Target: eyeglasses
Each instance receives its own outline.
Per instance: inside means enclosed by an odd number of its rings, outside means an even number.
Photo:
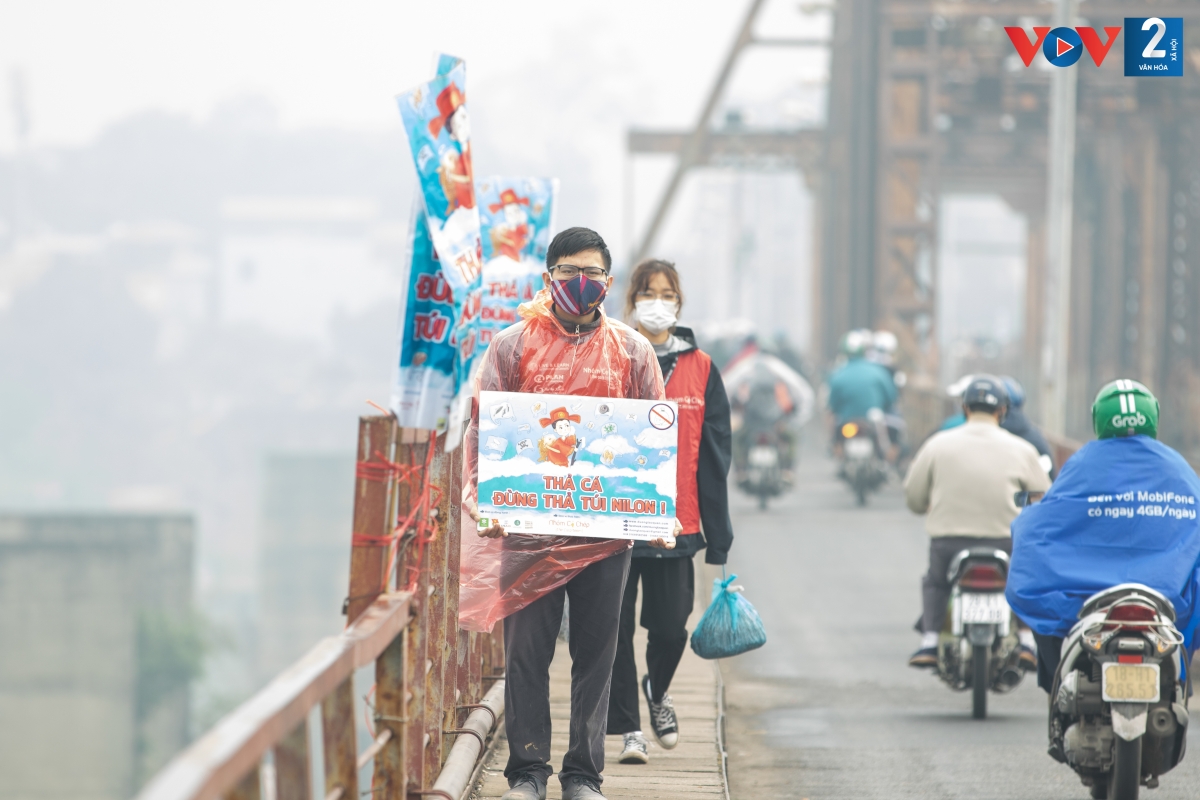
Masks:
[[[551,268],[551,272],[557,272],[557,276],[562,279],[570,280],[579,276],[581,272],[589,279],[594,280],[602,280],[607,277],[607,271],[601,268],[595,267],[587,267],[582,269],[573,265],[557,265]]]
[[[661,293],[656,293],[651,290],[644,290],[636,293],[635,296],[636,301],[648,301],[661,300],[669,304],[675,303],[679,302],[680,298],[678,294],[672,291],[668,291]]]

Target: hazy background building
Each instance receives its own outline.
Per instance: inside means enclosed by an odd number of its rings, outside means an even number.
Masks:
[[[193,521],[184,515],[0,514],[0,713],[0,799],[75,798],[82,800],[124,800],[189,740],[189,684],[200,674],[205,651],[211,644],[210,633],[192,605]]]

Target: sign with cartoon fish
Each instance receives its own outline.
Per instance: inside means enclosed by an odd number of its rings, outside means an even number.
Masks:
[[[479,489],[480,526],[502,525],[509,534],[560,535],[648,540],[673,536],[675,521],[676,477],[678,435],[677,406],[672,402],[481,391],[479,408],[493,412],[480,414]]]

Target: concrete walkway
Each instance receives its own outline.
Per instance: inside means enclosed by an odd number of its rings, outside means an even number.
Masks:
[[[725,792],[717,741],[717,687],[713,664],[696,656],[688,647],[670,689],[682,731],[678,746],[670,751],[660,748],[649,732],[648,714],[643,698],[641,711],[643,725],[650,743],[650,763],[643,765],[625,765],[617,762],[622,742],[619,736],[607,737],[603,790],[608,800],[673,800],[677,798],[707,798],[723,800]],[[557,771],[567,744],[570,680],[570,658],[566,643],[559,641],[551,671],[551,710],[553,723],[552,764]],[[472,797],[487,800],[500,797],[508,787],[502,773],[508,757],[507,741],[501,731],[498,744],[484,768],[481,780]],[[689,619],[689,632],[711,596],[711,580],[703,564],[697,561],[697,609]],[[645,631],[639,627],[636,643],[640,676],[644,672]],[[555,800],[561,797],[559,781],[555,775],[549,782],[548,798]]]

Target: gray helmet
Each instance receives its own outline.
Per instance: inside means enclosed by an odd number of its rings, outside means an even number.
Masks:
[[[978,375],[973,378],[964,391],[962,400],[965,408],[970,411],[981,411],[989,413],[995,413],[1007,410],[1010,401],[1008,393],[1001,379],[990,375]]]

